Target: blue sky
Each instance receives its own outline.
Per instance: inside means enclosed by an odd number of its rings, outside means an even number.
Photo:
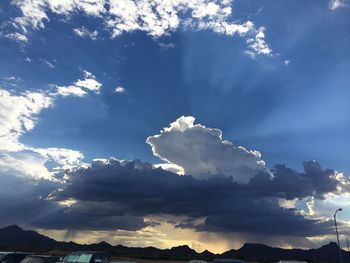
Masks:
[[[29,93],[37,92],[50,101],[50,105],[42,106],[37,112],[16,114],[14,118],[20,121],[23,114],[33,121],[33,127],[6,127],[5,134],[19,134],[13,142],[28,150],[51,148],[70,149],[83,155],[79,162],[89,163],[96,158],[138,159],[153,164],[165,162],[181,165],[153,151],[145,139],[156,134],[182,116],[193,116],[198,124],[222,130],[223,138],[247,149],[259,151],[267,171],[278,163],[299,171],[303,170],[302,161],[317,160],[323,167],[350,175],[350,105],[350,36],[348,30],[350,23],[348,1],[242,1],[213,1],[220,9],[211,9],[203,4],[211,1],[183,1],[191,7],[182,13],[181,7],[174,7],[180,18],[180,24],[170,28],[163,25],[162,31],[152,23],[140,22],[132,27],[127,19],[117,14],[116,20],[110,19],[111,14],[96,13],[93,8],[111,8],[109,1],[92,1],[91,6],[54,6],[43,0],[41,7],[29,2],[24,8],[19,1],[0,3],[0,86],[2,90],[10,92],[9,97],[24,97]],[[94,81],[100,85],[95,90],[85,86],[76,85],[78,79]],[[47,20],[26,14],[26,10],[42,12],[47,16]],[[16,158],[17,149],[2,149],[2,154]],[[191,15],[191,10],[200,10],[204,5],[209,15]],[[234,35],[229,33],[228,26],[241,26]],[[84,94],[78,95],[71,90],[72,85],[79,88]],[[47,161],[45,153],[44,167],[50,167],[52,156]],[[58,87],[65,87],[69,94],[63,94]],[[230,6],[233,12],[223,11]],[[118,87],[122,87],[121,92],[114,91]],[[300,207],[306,207],[305,201]]]

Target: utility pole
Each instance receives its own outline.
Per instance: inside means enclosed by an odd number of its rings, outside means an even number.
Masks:
[[[337,212],[343,211],[342,210],[342,208],[339,208],[335,211],[334,218],[335,227],[337,239],[338,244],[339,256],[340,263],[343,263],[342,253],[339,240],[339,237],[337,225],[336,216]]]

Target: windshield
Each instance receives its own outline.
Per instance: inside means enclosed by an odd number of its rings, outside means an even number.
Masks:
[[[89,263],[91,259],[92,255],[93,254],[87,254],[84,253],[80,254],[73,254],[69,255],[64,258],[64,261],[69,262],[85,263]]]

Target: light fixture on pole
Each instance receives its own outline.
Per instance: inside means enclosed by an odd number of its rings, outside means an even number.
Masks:
[[[342,208],[338,208],[335,212],[334,215],[335,231],[336,229],[337,240],[338,244],[339,256],[340,263],[343,263],[343,261],[341,249],[339,240],[339,236],[338,231],[336,218],[337,212],[339,212],[343,210]]]

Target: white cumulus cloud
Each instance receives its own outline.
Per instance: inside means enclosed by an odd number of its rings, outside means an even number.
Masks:
[[[87,37],[93,40],[96,40],[98,35],[98,32],[96,30],[92,31],[91,31],[85,27],[83,26],[79,28],[74,28],[73,31],[76,35],[84,38],[88,38]]]
[[[258,55],[271,55],[272,53],[272,51],[265,41],[265,32],[264,34],[265,29],[264,27],[260,27],[257,31],[256,29],[256,35],[253,37],[248,39],[247,42],[248,46],[248,50],[246,52],[251,58],[255,58]]]
[[[232,176],[237,181],[241,183],[247,183],[251,177],[264,170],[265,164],[261,157],[260,152],[256,151],[250,151],[241,146],[237,146],[233,143],[223,139],[221,130],[213,128],[208,128],[199,124],[194,124],[195,118],[190,116],[186,117],[182,116],[161,131],[160,134],[148,137],[146,141],[152,148],[153,154],[169,164],[174,164],[183,168],[186,174],[201,178],[206,178],[212,175]]]
[[[334,10],[345,7],[347,4],[346,5],[345,0],[331,0],[329,4],[330,9],[333,10]]]
[[[163,163],[159,164],[155,164],[154,167],[159,168],[163,168],[161,169],[166,170],[180,175],[184,175],[185,173],[184,169],[182,167],[175,164],[169,163]]]
[[[6,153],[0,151],[0,173],[11,173],[17,176],[24,176],[35,179],[46,179],[50,180],[52,177],[49,170],[44,165],[47,160],[39,154],[31,152],[32,151],[23,150],[22,151]]]
[[[10,171],[22,175],[27,175],[33,178],[41,178],[52,179],[55,173],[73,167],[78,166],[82,164],[83,154],[78,151],[64,148],[50,147],[52,148],[36,148],[22,143],[21,138],[24,134],[34,129],[39,119],[39,115],[43,110],[54,106],[54,102],[57,96],[79,96],[81,97],[86,95],[90,92],[99,93],[102,84],[97,81],[92,73],[84,71],[84,79],[75,81],[73,85],[63,86],[56,86],[54,92],[50,93],[42,91],[27,91],[20,93],[0,88],[0,171]],[[46,166],[50,161],[50,167]]]
[[[72,96],[83,97],[87,95],[89,91],[95,92],[93,93],[99,94],[102,84],[96,80],[96,77],[91,73],[87,71],[84,71],[84,79],[79,79],[72,84],[73,85],[63,86],[57,86],[57,91],[52,95],[60,95],[64,97],[68,96]]]
[[[73,85],[68,85],[70,86],[58,86],[57,89],[57,93],[62,96],[64,97],[68,96],[72,96],[83,97],[88,94],[87,93],[87,92],[81,88]]]
[[[114,92],[117,93],[124,93],[126,91],[124,87],[120,86],[119,86],[115,88]]]
[[[46,158],[46,160],[50,160],[57,163],[57,167],[53,167],[53,168],[57,169],[70,169],[71,167],[75,167],[81,165],[82,163],[83,155],[81,152],[70,149],[62,148],[32,148],[32,151],[38,153],[42,156]]]
[[[62,148],[37,148],[21,143],[20,139],[25,133],[34,129],[38,121],[38,117],[42,110],[49,108],[53,106],[55,97],[51,94],[47,94],[41,91],[31,92],[28,91],[20,94],[15,94],[7,90],[0,88],[0,171],[14,172],[20,175],[26,175],[33,178],[38,178],[53,179],[53,173],[59,169],[67,169],[82,163],[83,155],[78,151]],[[48,161],[51,161],[53,166],[51,170],[45,166]]]
[[[25,147],[20,143],[18,141],[19,137],[24,133],[33,129],[37,121],[38,114],[44,109],[52,106],[53,102],[52,98],[43,93],[37,92],[26,92],[22,94],[16,95],[4,89],[0,89],[0,150],[10,151],[23,149]]]
[[[57,0],[15,0],[11,2],[21,10],[22,14],[13,20],[25,35],[29,29],[41,29],[45,27],[45,21],[50,21],[50,13],[67,17],[75,15],[79,12],[91,17],[97,17],[103,21],[104,30],[108,31],[112,38],[116,37],[124,33],[135,31],[143,31],[155,38],[170,34],[178,29],[189,30],[210,30],[216,33],[231,36],[236,34],[247,39],[249,51],[248,55],[252,56],[261,55],[269,55],[272,51],[265,41],[264,27],[257,28],[252,21],[236,22],[232,22],[232,0],[131,0],[67,0],[63,1]],[[83,26],[73,30],[75,34],[84,37],[96,38],[98,33],[96,30],[90,31]]]

